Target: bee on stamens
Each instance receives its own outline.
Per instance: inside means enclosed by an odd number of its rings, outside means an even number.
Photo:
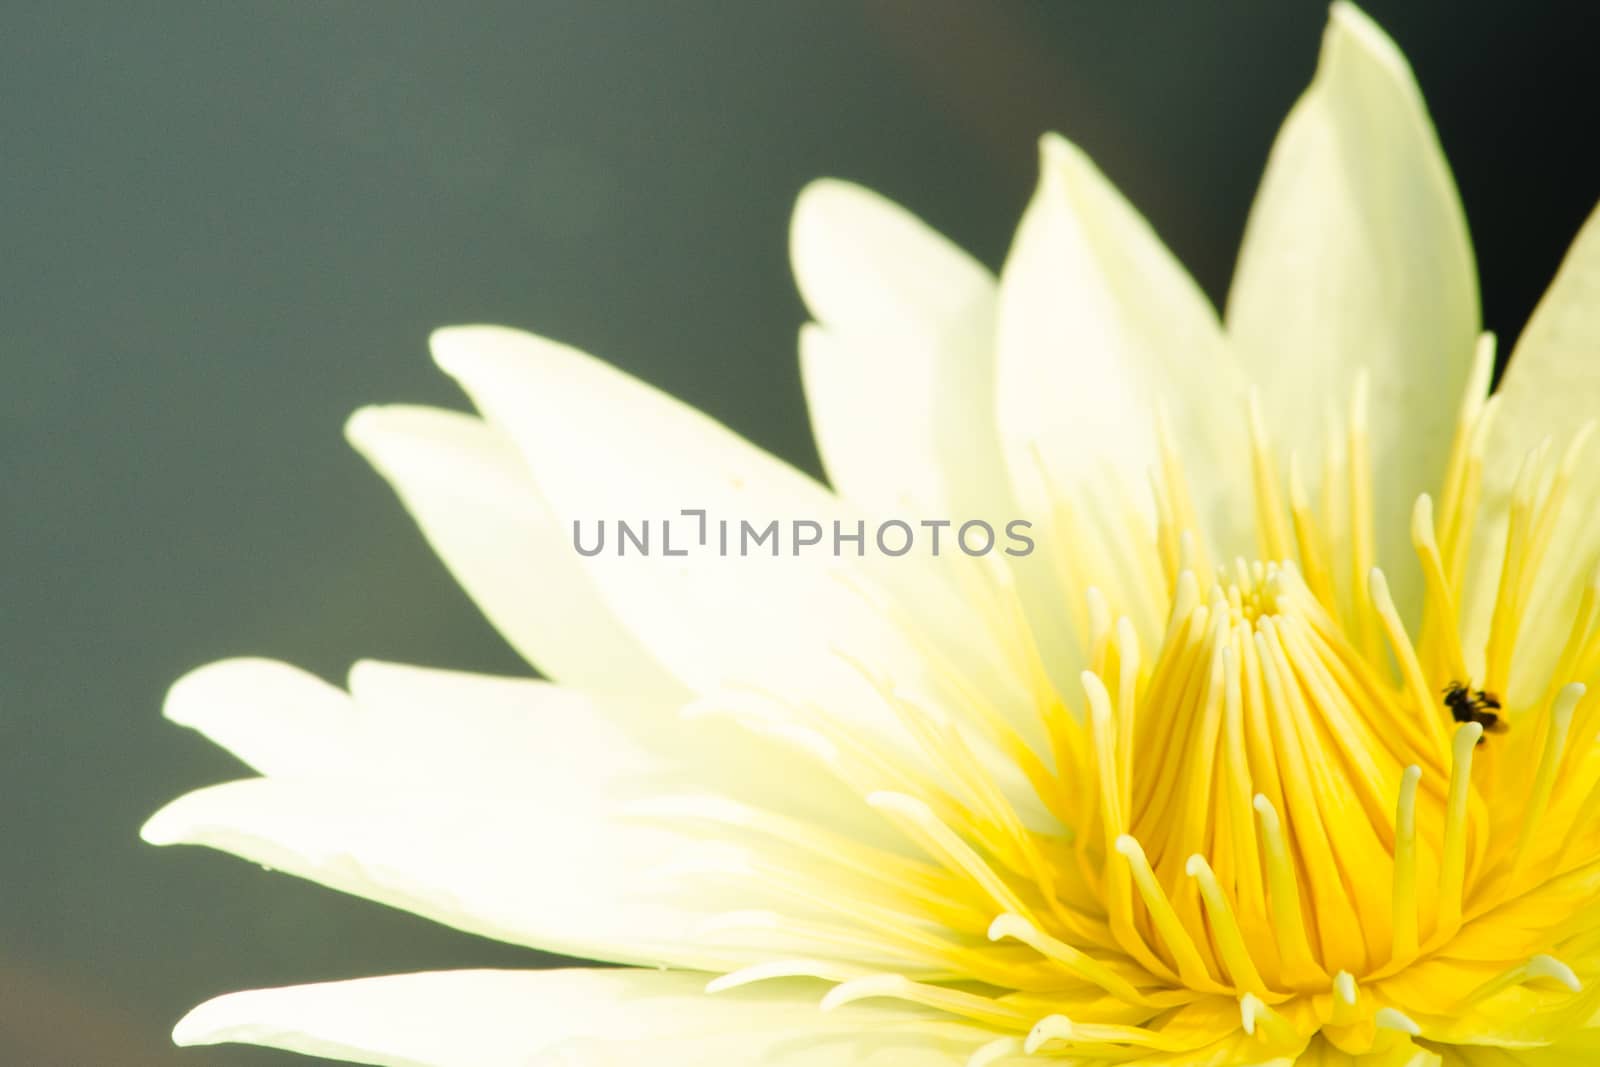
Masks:
[[[1498,696],[1482,689],[1472,689],[1469,685],[1453,680],[1443,691],[1444,703],[1457,723],[1475,722],[1482,726],[1485,733],[1504,733],[1509,727],[1501,718],[1502,705]],[[1482,745],[1484,738],[1480,737],[1478,743]]]

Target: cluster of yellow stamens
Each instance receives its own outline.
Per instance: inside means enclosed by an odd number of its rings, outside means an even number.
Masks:
[[[1600,672],[1600,592],[1565,549],[1584,518],[1568,498],[1588,433],[1556,457],[1548,443],[1529,455],[1510,493],[1504,532],[1485,521],[1485,456],[1492,434],[1491,345],[1478,352],[1437,509],[1428,495],[1417,499],[1411,532],[1422,575],[1424,614],[1413,638],[1376,564],[1364,384],[1328,442],[1313,500],[1298,460],[1281,477],[1258,410],[1248,410],[1258,562],[1211,563],[1177,455],[1164,434],[1151,536],[1108,537],[1063,497],[1051,534],[1063,585],[1088,592],[1072,609],[1084,654],[1078,692],[1051,679],[1008,578],[995,576],[980,599],[1009,643],[1038,719],[1033,735],[953,669],[937,698],[912,696],[862,667],[902,731],[892,740],[846,728],[827,710],[773,700],[746,720],[821,760],[911,847],[867,845],[747,808],[684,802],[659,810],[717,820],[748,832],[753,876],[789,895],[793,912],[732,913],[707,926],[707,937],[764,925],[816,948],[804,958],[766,958],[712,982],[713,991],[770,978],[809,976],[835,983],[823,1007],[879,996],[911,1001],[990,1027],[997,1035],[971,1051],[973,1067],[1015,1056],[1068,1054],[1112,1062],[1255,1062],[1300,1055],[1314,1040],[1354,1054],[1441,1043],[1540,1045],[1595,1008],[1590,959],[1600,947],[1600,922],[1571,907],[1600,872],[1600,709],[1582,684]],[[1495,696],[1509,729],[1485,740],[1482,723],[1455,719],[1443,695],[1453,686]]]

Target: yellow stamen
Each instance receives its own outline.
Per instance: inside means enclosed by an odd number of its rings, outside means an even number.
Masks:
[[[1281,940],[1280,949],[1283,955],[1286,981],[1294,985],[1326,983],[1328,975],[1315,962],[1306,939],[1306,930],[1301,912],[1299,893],[1278,813],[1265,796],[1258,794],[1253,801],[1259,819],[1267,876],[1269,900],[1274,928]]]
[[[1391,957],[1396,960],[1409,959],[1416,955],[1419,941],[1417,901],[1416,799],[1417,785],[1422,773],[1419,766],[1412,764],[1403,772],[1397,805],[1394,853],[1392,946]]]
[[[1473,756],[1478,742],[1483,735],[1482,725],[1469,721],[1457,727],[1452,742],[1452,764],[1436,906],[1438,919],[1435,934],[1454,931],[1460,925],[1465,882],[1469,797]]]
[[[1514,883],[1527,859],[1529,849],[1538,838],[1535,825],[1544,818],[1575,710],[1586,691],[1585,685],[1574,683],[1562,688],[1552,709],[1544,746],[1528,799],[1524,807],[1522,825],[1518,834],[1507,878]]]
[[[1277,476],[1261,410],[1259,392],[1252,389],[1249,398],[1248,416],[1251,445],[1252,467],[1254,479],[1258,537],[1263,559],[1288,559],[1290,543],[1283,519],[1283,509]]]
[[[1265,992],[1265,987],[1251,957],[1235,917],[1214,874],[1202,856],[1195,854],[1187,862],[1187,873],[1197,881],[1211,920],[1211,928],[1224,963],[1235,986],[1260,995]]]
[[[1378,646],[1365,577],[1375,566],[1370,445],[1368,431],[1368,406],[1371,380],[1364,368],[1357,375],[1349,425],[1349,475],[1352,584],[1355,608],[1352,616],[1358,645],[1372,660],[1377,658]]]
[[[1248,1035],[1263,1037],[1271,1047],[1285,1050],[1299,1047],[1303,1042],[1303,1037],[1286,1018],[1253,994],[1247,993],[1240,1000],[1241,1026]]]
[[[1179,974],[1183,981],[1192,988],[1220,991],[1222,987],[1212,978],[1194,941],[1182,925],[1170,901],[1158,882],[1139,843],[1132,836],[1124,835],[1116,839],[1115,850],[1127,859],[1135,884],[1157,931],[1174,959]]]
[[[1435,536],[1431,497],[1425,493],[1417,498],[1413,511],[1411,530],[1412,543],[1422,565],[1426,597],[1426,610],[1430,619],[1445,620],[1436,628],[1441,647],[1436,658],[1442,661],[1440,665],[1449,678],[1464,683],[1471,677],[1461,644],[1459,632],[1453,622],[1457,617],[1455,600],[1451,591],[1453,584],[1446,574],[1445,567]]]
[[[997,916],[988,930],[988,937],[993,941],[1009,938],[1034,949],[1051,962],[1059,965],[1070,973],[1126,1002],[1136,1004],[1146,1003],[1145,998],[1126,980],[1119,976],[1103,963],[1040,930],[1032,923],[1015,913]]]

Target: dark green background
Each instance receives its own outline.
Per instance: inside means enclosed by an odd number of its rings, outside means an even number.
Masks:
[[[171,796],[239,773],[227,754],[158,718],[164,688],[187,667],[239,652],[282,656],[335,679],[361,655],[515,673],[519,663],[451,584],[385,487],[341,441],[344,415],[371,401],[460,402],[424,353],[430,328],[469,320],[515,323],[582,345],[708,410],[766,446],[815,470],[795,369],[794,332],[803,316],[786,269],[785,232],[792,196],[813,175],[850,176],[890,193],[997,266],[1032,182],[1035,134],[1052,127],[1081,142],[1144,210],[1215,298],[1222,297],[1247,205],[1277,123],[1311,74],[1325,8],[1306,3],[638,3],[0,4],[0,1062],[7,1065],[280,1064],[308,1062],[252,1049],[171,1050],[167,1029],[195,1001],[236,988],[447,966],[541,964],[548,958],[464,936],[206,851],[149,849],[135,838],[140,821]],[[1385,2],[1371,6],[1412,58],[1460,181],[1479,251],[1488,325],[1514,335],[1600,188],[1590,32],[1571,8]]]

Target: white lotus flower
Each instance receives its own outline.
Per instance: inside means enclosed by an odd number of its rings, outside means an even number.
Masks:
[[[394,486],[459,581],[549,683],[363,662],[342,691],[281,663],[228,660],[178,682],[165,711],[243,758],[260,776],[182,796],[144,827],[150,842],[205,844],[482,935],[628,967],[420,974],[228,995],[196,1008],[176,1029],[180,1044],[243,1041],[386,1065],[971,1065],[1039,1060],[1073,1064],[1565,1065],[1591,1061],[1600,984],[1600,702],[1585,693],[1600,669],[1600,474],[1583,445],[1600,393],[1600,222],[1590,219],[1490,396],[1493,343],[1480,337],[1474,263],[1458,199],[1413,79],[1395,46],[1354,8],[1335,4],[1315,81],[1285,123],[1254,206],[1224,324],[1140,217],[1072,145],[1046,137],[1040,183],[999,281],[899,208],[839,181],[808,188],[794,216],[793,263],[815,320],[801,338],[806,393],[834,494],[658,392],[570,348],[502,328],[441,331],[433,350],[481,415],[396,406],[358,412],[348,436]],[[683,508],[760,519],[1021,515],[1037,522],[1033,556],[581,556],[568,540],[572,521],[676,514]]]

